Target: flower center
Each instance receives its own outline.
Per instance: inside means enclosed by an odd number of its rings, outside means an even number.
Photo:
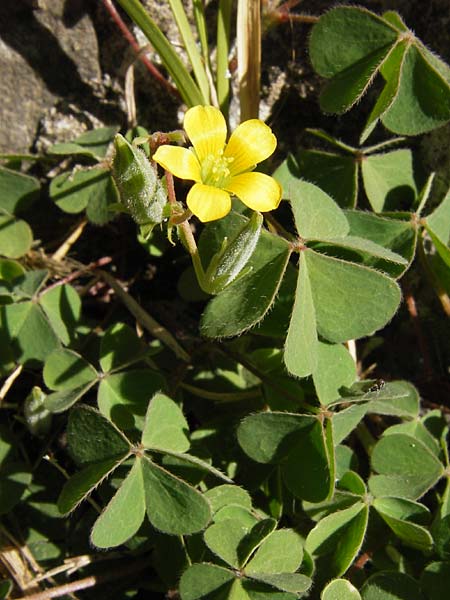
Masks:
[[[229,165],[235,159],[232,157],[223,157],[223,150],[216,154],[210,154],[202,161],[201,168],[201,173],[202,181],[205,185],[209,185],[214,187],[223,188],[225,187],[230,177],[230,172]]]

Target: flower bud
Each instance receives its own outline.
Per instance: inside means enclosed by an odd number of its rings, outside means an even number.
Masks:
[[[34,386],[24,403],[24,415],[28,429],[34,435],[38,436],[38,437],[46,435],[51,429],[52,415],[45,407],[45,401],[46,395],[39,386]]]
[[[141,225],[161,223],[164,217],[164,208],[167,202],[167,193],[157,175],[156,170],[150,163],[144,152],[131,144],[121,135],[116,134],[114,141],[115,152],[112,163],[112,175],[118,190],[121,202],[137,223]]]
[[[263,220],[262,215],[258,212],[254,212],[252,216],[236,235],[231,242],[227,243],[226,238],[221,249],[217,254],[213,256],[206,272],[206,280],[209,293],[216,294],[221,292],[238,278],[242,277],[252,269],[247,265],[256,247],[261,231]]]

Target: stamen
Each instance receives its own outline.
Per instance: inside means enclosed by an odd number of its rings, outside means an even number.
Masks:
[[[202,182],[207,185],[220,188],[224,188],[230,177],[230,173],[229,164],[235,159],[232,157],[223,157],[223,149],[216,154],[209,154],[202,162],[201,168]]]

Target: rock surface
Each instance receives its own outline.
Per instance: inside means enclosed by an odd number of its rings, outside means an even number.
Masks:
[[[71,3],[60,0],[40,0],[34,3],[3,0],[0,4],[0,66],[2,75],[0,79],[0,90],[2,101],[1,116],[0,151],[29,151],[34,144],[41,120],[64,99],[67,107],[71,102],[81,110],[89,104],[98,105],[96,93],[101,83],[101,72],[98,59],[97,35],[88,13],[79,10],[77,19],[73,19],[69,9]],[[78,128],[71,121],[67,133],[71,137],[71,127]],[[65,111],[70,115],[70,108]]]

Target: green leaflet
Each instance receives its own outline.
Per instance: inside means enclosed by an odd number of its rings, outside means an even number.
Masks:
[[[39,180],[19,172],[0,166],[0,209],[9,214],[18,214],[25,210],[35,201],[39,194],[40,188]]]
[[[317,370],[318,360],[318,340],[315,309],[305,252],[301,252],[300,256],[298,278],[294,304],[287,334],[284,355],[284,361],[289,372],[299,377],[304,377]]]
[[[137,459],[120,487],[95,523],[91,533],[91,543],[100,548],[108,548],[117,546],[125,542],[135,534],[143,522],[145,515],[145,498],[143,477],[140,460]]]
[[[274,412],[251,415],[243,420],[239,426],[237,433],[239,443],[248,456],[258,462],[280,464],[282,476],[288,488],[296,497],[313,502],[318,502],[325,499],[333,492],[334,480],[334,455],[331,442],[331,424],[326,421],[322,423],[315,417],[307,415],[298,415]]]
[[[372,467],[379,475],[372,475],[369,481],[369,487],[374,496],[382,496],[387,495],[408,498],[414,500],[420,497],[439,480],[443,473],[443,466],[427,447],[419,440],[411,436],[400,433],[395,433],[381,438],[374,448],[372,455]]]
[[[333,579],[323,590],[321,596],[321,600],[361,600],[361,597],[358,591],[348,580],[342,579]]]
[[[328,566],[327,576],[339,576],[346,572],[352,563],[362,544],[366,530],[368,518],[368,507],[357,501],[353,506],[333,513],[323,518],[310,532],[307,537],[305,548],[313,554],[326,557]]]
[[[45,363],[43,373],[44,381],[47,387],[56,391],[61,391],[70,390],[92,382],[97,379],[97,372],[82,356],[68,349],[59,349],[50,354]]]
[[[50,196],[57,206],[66,213],[79,213],[85,210],[91,222],[101,225],[106,223],[113,215],[108,206],[118,202],[118,197],[116,189],[113,183],[109,169],[98,167],[90,169],[63,173],[52,179],[50,186]]]
[[[177,452],[185,452],[190,448],[190,444],[187,434],[189,430],[188,424],[179,406],[172,400],[163,394],[157,393],[153,397],[149,403],[141,441],[144,447],[149,448],[157,448],[163,450],[169,450]]]
[[[141,464],[145,491],[146,512],[150,521],[155,528],[165,533],[176,535],[190,534],[204,529],[211,517],[210,506],[206,499],[192,487],[144,457]]]
[[[0,213],[0,254],[9,258],[19,258],[28,252],[33,241],[33,236],[31,228],[25,221],[16,219],[12,216],[6,215]]]
[[[194,564],[187,569],[182,576],[179,587],[182,600],[199,600],[213,594],[215,598],[226,600],[229,596],[229,592],[231,585],[235,578],[234,573],[228,569],[211,564]]]
[[[381,571],[369,578],[364,584],[361,589],[361,596],[362,600],[424,600],[424,597],[417,581],[410,576],[404,573],[386,572]]]
[[[48,153],[56,155],[75,155],[86,156],[98,161],[104,158],[113,139],[118,130],[117,126],[101,127],[82,134],[72,141],[67,143],[61,143],[55,144],[49,148]]]

